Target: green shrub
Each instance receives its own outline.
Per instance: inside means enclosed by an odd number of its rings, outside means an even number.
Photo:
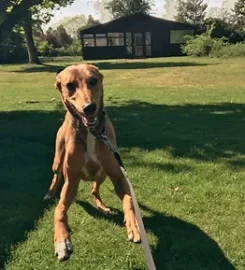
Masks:
[[[213,41],[211,46],[211,50],[208,56],[211,57],[219,57],[219,54],[221,50],[227,46],[229,46],[229,43],[226,43],[224,38],[220,38],[220,39],[213,38]]]
[[[212,32],[214,28],[214,24],[210,25],[212,26],[207,26],[206,32],[202,33],[204,34],[193,36],[195,37],[186,36],[186,42],[185,44],[181,46],[182,52],[187,55],[194,56],[215,56],[215,55],[222,47],[226,45],[225,40],[224,38],[212,38]]]
[[[227,40],[225,37],[217,38],[212,37],[212,34],[215,27],[214,23],[211,25],[207,25],[206,32],[200,35],[197,35],[193,37],[187,36],[185,44],[181,46],[181,49],[184,54],[192,56],[197,56],[202,57],[200,56],[217,57],[226,57],[228,58],[245,56],[245,43],[243,42],[233,44],[226,42]]]
[[[245,43],[243,42],[239,43],[233,44],[228,44],[225,46],[224,46],[218,51],[216,56],[219,57],[225,57],[230,58],[237,57],[241,57],[245,56]]]
[[[44,56],[42,57],[49,56],[57,56],[57,49],[54,48],[52,44],[50,44],[46,41],[42,41],[38,43],[37,48],[39,56]]]
[[[73,43],[69,46],[58,48],[57,47],[57,52],[58,56],[80,56],[81,54],[81,44],[79,40],[75,40],[77,41],[73,41]]]

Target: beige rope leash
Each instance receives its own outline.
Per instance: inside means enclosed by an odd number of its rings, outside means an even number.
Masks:
[[[140,210],[133,187],[127,176],[127,174],[124,168],[120,166],[121,169],[130,188],[130,191],[132,198],[134,208],[140,231],[142,244],[143,246],[146,264],[147,264],[148,270],[156,270],[155,264],[153,258],[150,247],[148,242],[144,225],[140,211]]]
[[[100,141],[109,146],[110,149],[113,153],[117,161],[126,180],[129,186],[133,204],[137,221],[139,226],[141,238],[141,241],[143,246],[146,264],[147,264],[148,270],[156,270],[156,268],[151,251],[147,238],[145,229],[137,199],[135,194],[134,189],[127,175],[127,173],[120,156],[116,149],[113,146],[107,136],[100,134],[96,134],[97,139],[95,140]]]

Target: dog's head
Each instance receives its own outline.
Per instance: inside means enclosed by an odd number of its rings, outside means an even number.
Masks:
[[[97,67],[93,65],[89,64],[77,64],[69,66],[64,69],[57,72],[56,77],[55,87],[60,91],[62,97],[65,104],[70,104],[73,109],[80,115],[85,126],[92,126],[96,124],[98,112],[102,109],[103,105],[103,76]]]

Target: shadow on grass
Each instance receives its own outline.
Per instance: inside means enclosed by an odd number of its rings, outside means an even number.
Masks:
[[[245,104],[210,104],[206,105],[190,104],[179,106],[156,105],[144,102],[131,101],[117,107],[116,101],[114,106],[108,107],[107,110],[115,126],[118,138],[118,144],[122,150],[122,158],[131,159],[128,149],[135,147],[145,150],[164,149],[174,157],[180,157],[205,161],[225,160],[229,166],[236,168],[244,168],[245,162],[244,158],[235,156],[245,154],[245,145],[240,135],[245,133]],[[1,184],[0,195],[0,267],[5,263],[11,246],[26,239],[26,233],[31,231],[47,206],[43,202],[43,197],[50,183],[52,175],[51,167],[54,151],[54,144],[56,132],[63,118],[64,113],[59,110],[54,112],[36,111],[24,111],[0,112],[0,162]],[[185,240],[181,240],[176,236],[180,236],[187,230],[191,248],[194,253],[195,241],[191,237],[192,233],[204,241],[206,249],[209,244],[216,253],[213,258],[210,252],[212,261],[217,259],[221,253],[220,249],[198,229],[177,219],[163,216],[161,213],[153,212],[149,221],[146,217],[146,224],[158,237],[163,238],[154,254],[160,263],[161,251],[164,255],[166,264],[170,260],[169,264],[179,261],[177,248],[175,241],[184,244]],[[152,162],[146,163],[134,158],[131,166],[142,166],[157,167],[161,170],[170,171],[191,171],[191,167],[179,166]],[[192,259],[188,254],[184,258],[191,263]],[[170,230],[169,234],[158,230],[166,230]],[[201,262],[205,265],[205,258],[200,258]],[[166,226],[159,227],[159,224],[166,224]],[[165,250],[165,244],[169,248]],[[172,258],[173,254],[178,257]]]
[[[241,158],[236,161],[233,158],[237,155],[245,155],[245,145],[243,140],[241,140],[241,134],[245,133],[245,104],[226,103],[201,105],[197,104],[173,105],[174,106],[150,104],[146,102],[130,101],[122,106],[116,107],[118,101],[112,101],[115,106],[107,108],[108,113],[116,128],[119,146],[127,148],[137,147],[146,150],[165,149],[175,158],[180,157],[205,161],[211,161],[220,159],[237,168],[240,164],[244,168],[245,159]],[[165,167],[161,163],[159,166]],[[138,162],[132,159],[132,162]],[[127,150],[124,154],[127,155]]]
[[[111,62],[107,61],[109,62],[88,62],[97,66],[102,70],[125,69],[139,69],[160,68],[182,67],[199,66],[203,66],[210,65],[210,64],[194,62],[185,61],[175,62],[155,62],[153,61],[149,62],[145,61],[123,62]],[[56,64],[54,65],[47,64],[43,63],[42,65],[28,66],[26,66],[22,69],[16,72],[25,73],[45,72],[49,72],[56,73],[57,69],[63,68],[67,66],[67,64],[63,63],[59,65]],[[84,63],[81,61],[77,63]]]
[[[36,223],[43,214],[45,210],[51,206],[52,202],[44,202],[43,198],[47,189],[52,176],[51,166],[52,166],[55,133],[60,123],[63,113],[41,112],[36,111],[34,112],[16,111],[18,112],[0,112],[0,127],[1,131],[0,136],[0,172],[1,176],[0,183],[0,233],[0,269],[4,264],[10,251],[11,245],[25,241],[28,232],[34,229]]]
[[[196,226],[172,216],[167,216],[157,211],[152,210],[144,205],[140,204],[140,208],[151,214],[143,219],[144,224],[147,231],[151,231],[157,238],[158,242],[157,246],[152,251],[153,256],[156,266],[156,268],[160,270],[165,269],[179,269],[186,270],[195,269],[210,270],[208,269],[217,270],[223,269],[230,270],[235,270],[235,268],[224,255],[221,249],[216,242]],[[105,219],[104,215],[99,213],[90,203],[81,201],[76,202],[89,214],[97,218]],[[106,219],[120,226],[123,226],[123,213],[116,209],[112,209],[112,212]]]
[[[142,61],[130,61],[128,62],[103,62],[91,63],[97,65],[100,69],[104,70],[117,69],[140,69],[159,68],[178,67],[201,66],[205,66],[210,64],[199,63],[197,62],[182,61],[176,62],[158,62],[150,61],[152,62]]]
[[[104,213],[100,212],[99,210],[86,201],[76,200],[76,203],[82,207],[88,214],[97,218],[100,219],[105,220],[103,219],[107,218]],[[119,226],[122,227],[124,227],[123,220],[123,213],[117,209],[116,208],[110,207],[111,212],[109,216],[108,217],[109,219],[112,218],[113,222]]]

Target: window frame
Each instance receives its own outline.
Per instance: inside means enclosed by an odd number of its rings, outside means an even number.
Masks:
[[[181,30],[177,29],[179,30],[170,30],[170,44],[183,44],[185,43],[184,36],[188,36],[189,35],[194,36],[194,30],[192,29],[179,29]],[[172,35],[177,33],[179,32],[182,32],[183,33],[184,31],[184,35],[180,36],[176,38],[177,37]]]

